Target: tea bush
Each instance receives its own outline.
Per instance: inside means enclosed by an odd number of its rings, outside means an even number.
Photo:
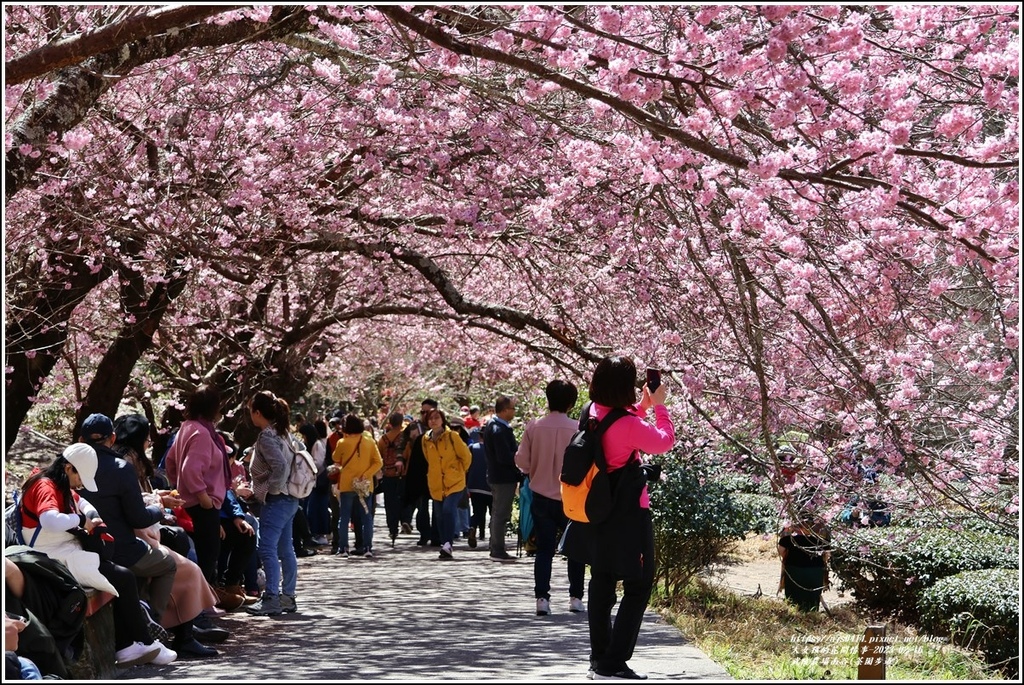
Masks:
[[[898,527],[888,527],[837,533],[834,537],[831,564],[833,573],[862,606],[911,621],[917,618],[919,593],[940,579],[968,570],[1018,568],[1019,540],[1005,536],[967,531],[952,533],[947,529],[925,529]]]
[[[726,485],[716,479],[717,471],[715,465],[699,457],[689,456],[685,464],[678,455],[669,454],[662,461],[664,480],[649,485],[658,563],[658,580],[662,583],[666,598],[672,600],[679,594],[694,575],[719,558],[732,541],[742,539],[752,528],[752,507],[739,501]]]
[[[1020,575],[1017,569],[984,569],[965,571],[940,579],[920,594],[919,607],[921,625],[935,635],[948,636],[957,644],[981,651],[989,663],[998,666],[1009,678],[1016,679],[1019,674],[1019,652]]]

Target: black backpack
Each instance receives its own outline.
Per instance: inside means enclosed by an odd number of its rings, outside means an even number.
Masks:
[[[564,452],[561,474],[561,496],[564,513],[571,520],[583,523],[601,523],[610,515],[614,488],[608,473],[602,445],[603,434],[618,419],[629,414],[621,408],[612,409],[599,423],[589,416],[590,402],[583,409],[578,431],[574,434]]]

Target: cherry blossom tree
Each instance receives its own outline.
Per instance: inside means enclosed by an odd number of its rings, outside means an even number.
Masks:
[[[223,7],[5,7],[7,279],[8,442],[55,375],[69,374],[68,344],[82,352],[76,377],[107,386],[107,406],[130,382],[96,370],[116,339],[135,338],[131,353],[111,352],[142,381],[137,392],[168,393],[210,379],[228,387],[236,407],[252,390],[267,386],[291,401],[327,385],[346,390],[378,386],[393,396],[444,387],[486,398],[498,384],[534,394],[553,373],[584,382],[595,360],[617,351],[669,370],[673,407],[694,440],[709,439],[785,491],[777,450],[780,435],[800,433],[804,483],[833,507],[859,486],[849,447],[863,442],[870,466],[893,476],[892,495],[903,506],[957,505],[1015,525],[1017,501],[999,488],[1018,479],[1019,357],[1019,10],[1010,6],[386,6]],[[92,389],[70,398],[79,409]]]

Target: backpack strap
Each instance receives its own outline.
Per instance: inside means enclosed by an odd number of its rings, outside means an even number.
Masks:
[[[592,431],[597,438],[601,439],[610,426],[619,419],[629,415],[629,412],[622,408],[614,408],[609,411],[604,418],[594,424],[590,415],[590,409],[593,402],[589,402],[582,408],[579,426],[580,430]],[[607,463],[604,456],[603,448],[598,451],[599,459],[598,468],[604,471],[607,471]]]
[[[17,540],[19,544],[25,544],[34,548],[34,544],[41,530],[41,527],[38,515],[26,508],[21,501],[17,489],[12,494],[13,503],[16,509],[18,520],[18,524],[16,532]],[[26,544],[22,531],[21,517],[22,513],[37,523],[30,541]]]

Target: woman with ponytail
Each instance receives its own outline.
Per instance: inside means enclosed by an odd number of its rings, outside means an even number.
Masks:
[[[266,588],[259,601],[246,609],[250,614],[269,616],[297,611],[295,596],[297,577],[297,559],[293,545],[292,534],[293,521],[299,506],[298,499],[288,494],[287,481],[291,468],[293,449],[289,432],[290,411],[287,402],[267,391],[260,391],[250,399],[249,408],[252,423],[260,431],[253,453],[250,469],[254,496],[260,504],[258,555],[262,563],[266,577]]]
[[[150,635],[147,626],[149,620],[140,604],[136,577],[130,570],[83,548],[80,541],[82,535],[98,535],[106,528],[95,509],[75,492],[84,486],[94,488],[98,460],[94,447],[76,442],[46,468],[35,472],[23,485],[21,506],[24,537],[33,548],[63,563],[82,585],[107,592],[115,596],[113,601],[115,662],[120,668],[145,663],[165,665],[175,661],[177,654]]]

